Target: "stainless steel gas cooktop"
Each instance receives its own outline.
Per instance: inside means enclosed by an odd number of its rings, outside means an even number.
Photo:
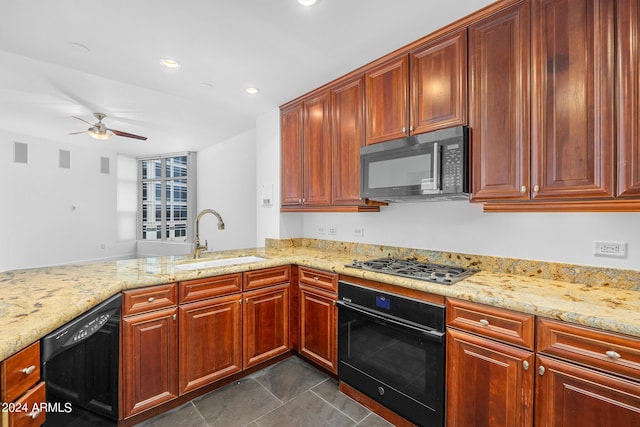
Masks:
[[[352,264],[346,265],[348,267],[377,272],[390,274],[398,276],[428,281],[448,285],[452,284],[474,274],[477,270],[463,268],[444,265],[421,262],[414,259],[381,258],[365,261],[354,260]]]

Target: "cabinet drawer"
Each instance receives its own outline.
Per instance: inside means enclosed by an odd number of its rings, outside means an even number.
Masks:
[[[46,414],[45,409],[41,410],[41,404],[46,401],[46,390],[44,382],[40,382],[37,386],[32,389],[20,399],[15,402],[17,408],[22,408],[18,411],[9,413],[9,427],[31,427],[40,426],[45,422]]]
[[[235,293],[242,291],[242,273],[225,275],[187,281],[179,283],[179,299],[180,303],[196,301],[222,295]]]
[[[607,371],[636,380],[640,380],[640,340],[617,334],[586,327],[548,319],[539,318],[537,336],[538,352],[576,362],[590,367]]]
[[[290,274],[291,266],[287,264],[286,266],[282,266],[251,271],[244,273],[244,290],[254,289],[289,282],[290,280]]]
[[[155,310],[172,306],[177,304],[176,284],[168,284],[123,292],[123,300],[122,315],[125,316]]]
[[[40,378],[40,343],[38,341],[2,362],[1,367],[1,389],[0,400],[3,402],[11,402],[18,398],[32,386],[37,383]]]
[[[305,267],[299,267],[299,282],[319,288],[330,290],[337,293],[338,280],[338,276],[337,274]]]
[[[533,350],[535,334],[535,320],[534,316],[513,311],[484,305],[466,301],[448,298],[446,314],[447,320],[447,326],[465,330],[483,336],[500,341]]]

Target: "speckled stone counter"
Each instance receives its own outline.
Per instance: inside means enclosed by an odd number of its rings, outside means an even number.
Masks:
[[[289,264],[303,265],[446,296],[459,298],[640,337],[640,272],[635,271],[564,265],[379,246],[300,239],[288,240],[267,240],[267,247],[204,254],[202,260],[246,256],[263,257],[264,261],[198,270],[181,270],[175,266],[194,261],[184,257],[164,257],[123,260],[92,264],[72,265],[0,272],[0,361],[13,354],[118,292],[128,289]],[[354,259],[374,258],[389,255],[482,269],[478,273],[454,285],[449,286],[354,269],[346,266]]]

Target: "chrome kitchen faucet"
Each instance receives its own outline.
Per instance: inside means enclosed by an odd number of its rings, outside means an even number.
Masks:
[[[219,230],[224,230],[225,225],[219,213],[212,209],[203,209],[197,216],[195,224],[195,246],[193,254],[193,258],[196,259],[200,257],[201,252],[208,250],[208,242],[206,239],[203,247],[200,243],[199,232],[199,223],[201,219],[205,214],[210,213],[216,216],[218,220],[218,224],[217,225]]]

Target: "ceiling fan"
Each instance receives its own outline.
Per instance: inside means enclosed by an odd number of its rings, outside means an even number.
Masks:
[[[91,126],[91,127],[84,131],[69,133],[69,135],[74,135],[84,133],[88,133],[92,137],[96,139],[103,140],[109,139],[114,134],[118,136],[142,140],[147,140],[147,137],[141,136],[126,132],[121,131],[106,127],[106,125],[102,123],[102,120],[108,116],[102,113],[95,113],[93,114],[99,121],[93,124],[79,117],[71,116]]]

